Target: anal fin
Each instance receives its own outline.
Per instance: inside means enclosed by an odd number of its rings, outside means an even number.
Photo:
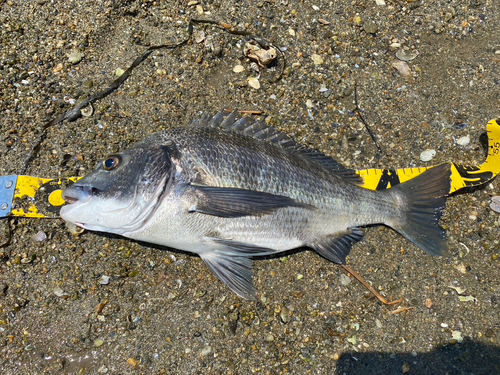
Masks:
[[[322,256],[327,259],[335,263],[345,265],[347,255],[351,252],[352,244],[361,240],[364,235],[363,231],[359,228],[350,228],[346,231],[334,237],[330,238],[318,243],[312,244],[309,246],[312,248]]]

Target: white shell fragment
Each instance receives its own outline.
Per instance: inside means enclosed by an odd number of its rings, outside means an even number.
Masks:
[[[456,140],[456,144],[461,146],[465,146],[469,144],[470,142],[470,136],[468,135],[466,136],[461,137]]]
[[[53,293],[58,297],[68,296],[69,294],[63,291],[63,289],[59,287],[55,287],[53,290]]]
[[[400,75],[404,77],[408,77],[412,75],[411,69],[408,64],[404,61],[398,60],[399,61],[395,61],[392,63],[392,67],[398,71]]]
[[[204,41],[206,37],[204,32],[202,31],[199,31],[194,34],[195,42],[199,44],[200,43]]]
[[[259,78],[251,77],[247,79],[249,80],[247,81],[249,86],[255,89],[260,89],[260,83],[258,79]]]
[[[91,103],[88,104],[88,105],[80,110],[81,115],[84,117],[88,117],[92,116],[92,115],[94,111],[93,107]]]
[[[125,73],[125,70],[121,69],[122,68],[117,68],[115,71],[115,76],[119,78],[120,77]]]
[[[38,231],[32,238],[32,240],[35,242],[42,242],[46,240],[47,238],[46,234],[42,231]]]
[[[436,151],[432,149],[430,149],[423,151],[420,155],[420,160],[424,162],[427,162],[432,160],[436,154]]]
[[[458,330],[454,331],[452,329],[452,339],[456,340],[458,343],[462,343],[463,341],[463,339],[461,331]]]
[[[98,279],[98,283],[102,285],[106,285],[109,284],[110,277],[105,275],[103,275]]]
[[[68,55],[68,61],[73,64],[78,64],[82,59],[84,55],[81,53],[77,51],[73,52]]]
[[[491,199],[490,208],[494,211],[498,213],[500,213],[500,196],[493,196]]]
[[[84,232],[84,229],[80,227],[79,227],[72,223],[67,222],[65,223],[67,228],[70,233],[76,236]]]
[[[396,56],[399,60],[404,61],[410,61],[415,59],[418,55],[419,54],[418,51],[406,51],[403,49],[401,49],[396,52]]]
[[[240,65],[236,65],[235,67],[234,65],[233,72],[238,73],[245,71],[245,70],[244,66]]]

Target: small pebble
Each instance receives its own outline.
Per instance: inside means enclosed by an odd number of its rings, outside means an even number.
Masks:
[[[386,6],[386,4],[384,0],[375,0],[377,6]]]
[[[402,366],[402,373],[404,374],[410,372],[411,368],[409,364],[405,362]]]
[[[274,341],[275,338],[274,337],[271,333],[267,335],[265,339],[266,339],[266,341],[270,342]]]
[[[8,285],[4,283],[0,283],[0,296],[5,296],[8,288]]]
[[[432,309],[433,303],[433,302],[431,298],[426,298],[424,303],[425,303],[426,308],[430,309],[431,307]]]
[[[201,356],[205,356],[209,355],[212,351],[212,347],[211,346],[207,346],[203,348],[201,352]]]
[[[373,34],[377,33],[378,29],[378,25],[372,21],[370,20],[368,20],[363,23],[363,28],[366,33]]]
[[[290,315],[289,310],[286,306],[283,306],[281,310],[280,315],[282,322],[286,324],[287,323],[289,323],[291,319]]]
[[[103,345],[104,343],[105,342],[101,339],[96,339],[94,342],[94,346],[97,347],[99,347]]]
[[[432,149],[430,149],[423,151],[420,155],[420,160],[424,162],[427,162],[432,160],[436,154],[436,151]]]
[[[317,54],[313,54],[312,57],[311,57],[315,65],[320,65],[324,64],[324,60],[321,56]]]
[[[68,55],[68,61],[73,64],[78,64],[82,59],[84,55],[82,53],[78,52],[72,52],[72,53]]]
[[[70,233],[76,236],[84,232],[84,229],[80,227],[79,227],[72,223],[67,222],[65,223],[67,228]]]
[[[357,345],[358,341],[357,342],[357,338],[354,334],[352,337],[348,338],[347,337],[347,341],[354,345]]]
[[[61,63],[59,63],[53,70],[54,73],[58,73],[62,71],[63,69],[63,64]]]
[[[341,285],[346,286],[351,282],[351,278],[348,276],[344,274],[341,274],[340,279]]]
[[[137,363],[135,359],[133,358],[129,358],[128,360],[127,358],[127,363],[133,367],[136,367],[137,365]]]
[[[469,144],[470,142],[470,136],[469,135],[461,137],[456,140],[456,144],[460,145],[461,146],[465,146]]]

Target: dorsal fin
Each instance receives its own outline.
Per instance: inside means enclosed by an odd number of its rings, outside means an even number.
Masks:
[[[239,117],[237,111],[234,111],[229,114],[225,112],[221,112],[214,116],[211,116],[206,113],[202,113],[200,117],[192,119],[188,126],[199,127],[205,127],[218,128],[227,131],[233,131],[286,148],[295,148],[298,150],[303,147],[294,140],[285,134],[277,131],[275,128],[271,127],[261,120],[257,121],[250,117]]]
[[[188,126],[218,128],[227,131],[234,131],[249,136],[277,145],[286,149],[292,149],[303,155],[352,183],[358,185],[363,184],[363,180],[355,171],[345,167],[330,157],[318,151],[299,144],[293,139],[284,133],[278,131],[261,120],[257,121],[250,117],[239,117],[237,111],[234,111],[229,114],[226,112],[220,112],[214,116],[204,113],[198,118],[193,118]]]

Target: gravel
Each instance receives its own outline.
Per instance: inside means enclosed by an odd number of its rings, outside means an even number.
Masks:
[[[50,128],[27,174],[40,177],[84,176],[100,159],[172,124],[184,124],[199,111],[217,112],[223,108],[262,111],[267,122],[293,135],[299,142],[317,148],[353,168],[421,166],[420,154],[424,149],[437,151],[430,164],[450,161],[466,165],[479,165],[486,158],[482,140],[488,120],[499,116],[500,93],[500,5],[497,0],[319,1],[234,2],[90,1],[0,1],[0,174],[17,174],[43,125],[85,98],[105,88],[149,46],[177,42],[183,39],[190,18],[214,19],[266,38],[285,52],[287,63],[281,80],[272,82],[273,70],[254,65],[243,56],[244,36],[231,35],[213,26],[195,25],[205,38],[176,50],[154,52],[115,93],[95,103],[88,116]],[[0,366],[4,374],[60,373],[65,374],[133,373],[136,369],[155,374],[280,374],[359,374],[392,373],[481,374],[498,373],[500,360],[499,317],[500,300],[499,217],[488,205],[500,193],[496,180],[488,188],[450,197],[442,223],[448,231],[450,253],[441,259],[428,256],[393,231],[383,227],[367,228],[365,239],[354,247],[348,263],[386,297],[404,298],[403,306],[415,307],[403,314],[390,314],[396,308],[383,306],[357,282],[346,282],[343,269],[310,252],[295,252],[284,258],[262,260],[254,263],[258,301],[240,300],[213,275],[199,258],[110,235],[87,232],[74,237],[60,220],[10,219],[1,221],[0,256]],[[354,111],[354,85],[363,114],[383,149],[381,155]],[[410,70],[392,67],[402,57]],[[249,78],[258,79],[259,87],[249,86]],[[454,141],[471,137],[466,147]],[[37,242],[38,233],[44,233],[47,239]],[[465,291],[461,296],[449,286]]]

